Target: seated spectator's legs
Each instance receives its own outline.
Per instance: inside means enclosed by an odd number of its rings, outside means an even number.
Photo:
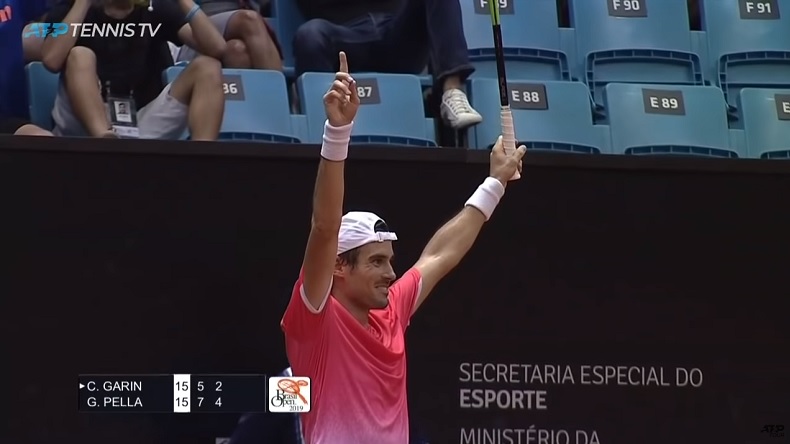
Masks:
[[[24,59],[26,63],[41,60],[41,50],[44,39],[41,37],[37,37],[33,35],[27,36],[29,37],[23,37],[22,41],[23,45]],[[30,28],[33,23],[26,25],[22,34],[24,36],[30,31]]]
[[[387,54],[383,61],[385,65],[383,71],[392,72],[420,72],[425,66],[425,62],[429,56],[436,79],[443,91],[441,109],[442,118],[453,128],[462,129],[481,122],[483,118],[471,106],[462,88],[465,81],[474,71],[468,57],[468,49],[463,29],[461,8],[459,2],[464,0],[405,0],[401,10],[386,27],[383,37],[376,50],[377,54]]]
[[[0,119],[0,134],[7,134],[25,136],[54,136],[51,132],[30,123],[26,120],[15,118],[8,119]]]
[[[425,68],[428,57],[432,61],[437,79],[443,83],[451,83],[449,88],[445,86],[444,90],[460,87],[467,77],[475,71],[468,59],[468,49],[463,29],[461,8],[458,0],[405,0],[401,9],[387,25],[380,44],[387,50],[397,50],[400,57],[388,57],[383,60],[390,62],[389,71],[393,71],[400,65],[413,72],[419,72]]]
[[[224,113],[225,100],[222,84],[222,66],[218,60],[204,56],[199,56],[190,63],[172,83],[165,88],[159,96],[139,112],[139,122],[141,137],[152,138],[179,138],[188,125],[193,140],[217,140]]]
[[[293,47],[295,62],[295,73],[297,77],[306,72],[336,72],[339,68],[337,54],[341,51],[346,52],[349,62],[349,68],[351,72],[371,71],[382,71],[378,66],[378,61],[388,55],[383,55],[375,57],[371,50],[373,44],[380,39],[380,27],[385,21],[389,21],[390,17],[381,15],[363,17],[355,21],[339,25],[323,19],[312,19],[301,25],[297,30],[294,38]]]
[[[246,45],[242,40],[235,39],[226,41],[226,49],[223,61],[223,67],[239,69],[248,69],[252,68],[252,62]]]
[[[137,121],[140,139],[178,139],[189,126],[193,140],[216,140],[224,112],[224,99],[221,76],[221,62],[208,57],[199,56],[182,71],[178,78],[164,88],[158,97],[137,112]],[[67,59],[64,80],[57,95],[53,112],[56,136],[77,136],[118,137],[111,128],[108,108],[103,101],[97,76],[95,54],[89,49],[82,47],[73,47]]]
[[[19,128],[14,134],[20,136],[53,136],[53,134],[49,131],[32,124],[26,124]]]
[[[437,82],[443,90],[441,110],[442,117],[453,128],[462,129],[480,122],[482,118],[470,105],[462,87],[465,80],[474,70],[468,59],[468,51],[463,30],[459,0],[404,0],[402,8],[396,15],[380,14],[370,14],[353,22],[338,25],[322,19],[313,19],[300,26],[295,35],[294,44],[296,76],[308,71],[333,72],[338,69],[337,52],[342,51],[348,53],[351,72],[370,71],[418,74],[422,72],[430,60],[436,74]]]
[[[282,70],[282,54],[273,31],[256,11],[248,10],[236,10],[211,15],[210,19],[222,34],[228,43],[223,63],[225,68]],[[183,47],[177,61],[189,61],[195,58],[197,54],[192,48]]]
[[[112,130],[106,107],[103,101],[96,69],[96,57],[92,50],[85,47],[76,46],[71,49],[66,60],[66,65],[52,114],[55,125],[54,134],[60,136],[79,136],[88,135],[96,137],[117,137]]]
[[[268,26],[263,18],[257,12],[249,10],[242,10],[232,12],[217,14],[218,20],[223,20],[223,16],[227,15],[226,24],[223,35],[227,41],[237,40],[243,42],[246,47],[252,68],[259,69],[282,70],[283,66],[281,52],[273,32]]]

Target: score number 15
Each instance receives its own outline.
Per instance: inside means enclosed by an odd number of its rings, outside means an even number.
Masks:
[[[205,388],[203,381],[197,381],[197,392],[204,392]],[[222,381],[215,381],[215,392],[222,392]],[[214,404],[219,407],[222,407],[221,397],[218,397]],[[204,397],[198,397],[198,407],[202,406],[203,400],[204,402]]]

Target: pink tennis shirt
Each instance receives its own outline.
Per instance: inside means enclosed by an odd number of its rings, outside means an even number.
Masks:
[[[285,334],[287,354],[294,376],[307,376],[311,378],[312,407],[310,412],[301,415],[305,444],[407,444],[409,440],[409,429],[406,384],[406,359],[404,335],[421,288],[421,276],[418,270],[412,268],[390,287],[388,308],[370,311],[368,328],[364,327],[330,294],[321,310],[313,310],[302,291],[303,271],[295,284],[290,301],[281,323]]]

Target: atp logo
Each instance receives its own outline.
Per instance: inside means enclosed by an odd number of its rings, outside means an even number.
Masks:
[[[104,23],[100,24],[92,23],[60,23],[35,23],[31,24],[29,30],[24,33],[23,38],[34,38],[56,37],[64,35],[69,35],[76,38],[114,37],[131,38],[154,38],[162,25],[161,22],[155,25],[150,23]]]
[[[35,23],[30,25],[29,31],[25,32],[23,38],[29,38],[33,37],[42,38],[49,36],[56,37],[67,34],[69,27],[69,23]]]

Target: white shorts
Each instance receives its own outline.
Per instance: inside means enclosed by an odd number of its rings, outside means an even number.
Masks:
[[[188,127],[188,106],[180,102],[170,95],[170,84],[168,84],[156,98],[137,112],[137,120],[140,139],[180,139],[185,133]],[[53,135],[60,136],[78,137],[89,135],[82,123],[76,116],[74,112],[64,85],[61,81],[52,114],[55,125]],[[110,120],[110,108],[105,104],[108,120]]]

